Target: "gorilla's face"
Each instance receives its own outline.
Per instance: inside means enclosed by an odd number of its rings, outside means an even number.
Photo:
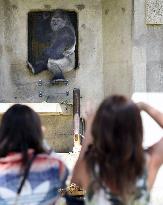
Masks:
[[[53,31],[56,31],[62,28],[66,25],[66,21],[63,19],[58,17],[56,18],[57,17],[52,17],[50,24]]]

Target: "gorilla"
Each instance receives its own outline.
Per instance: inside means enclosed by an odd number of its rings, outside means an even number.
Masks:
[[[50,71],[54,74],[54,75],[51,81],[61,80],[65,80],[63,73],[67,72],[71,70],[75,67],[75,49],[76,41],[75,30],[67,13],[63,10],[58,9],[53,12],[53,13],[50,19],[50,25],[51,31],[48,36],[47,33],[45,39],[40,39],[41,42],[46,40],[50,42],[50,46],[44,49],[42,52],[41,56],[37,59],[36,59],[35,63],[28,62],[28,66],[34,74],[36,74],[48,69]],[[43,21],[47,20],[48,16],[43,15]],[[40,38],[39,35],[38,38]],[[45,30],[44,33],[46,32]]]

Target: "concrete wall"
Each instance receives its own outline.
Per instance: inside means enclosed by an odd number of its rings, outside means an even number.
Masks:
[[[103,58],[104,80],[104,86],[105,96],[115,93],[125,94],[129,96],[132,92],[132,52],[132,0],[112,0],[106,1],[108,0],[102,0],[103,24]]]
[[[89,98],[96,99],[97,105],[103,97],[103,80],[102,57],[102,18],[101,1],[99,0],[92,1],[80,0],[60,0],[56,1],[52,0],[32,0],[28,1],[22,0],[0,0],[0,16],[1,14],[0,23],[1,28],[0,39],[0,53],[1,57],[0,66],[1,79],[0,96],[0,102],[41,102],[45,100],[46,96],[40,99],[38,96],[39,91],[43,91],[43,94],[50,95],[49,102],[58,102],[64,100],[72,101],[72,92],[74,87],[77,87],[81,89],[82,101],[83,102]],[[37,81],[41,78],[44,82],[48,81],[51,77],[48,71],[43,72],[40,74],[35,76],[29,72],[26,66],[27,54],[27,15],[29,11],[48,10],[52,10],[58,8],[76,11],[78,15],[79,45],[79,69],[69,73],[65,76],[69,81],[69,86],[47,86],[45,82],[41,88],[37,85]],[[71,92],[69,96],[55,93],[64,93],[67,91]],[[97,86],[93,86],[95,82]]]
[[[146,25],[145,18],[145,1],[141,0],[108,0],[60,0],[56,1],[52,0],[32,0],[28,1],[22,0],[0,0],[0,94],[0,102],[44,102],[49,95],[49,102],[60,102],[66,100],[72,104],[72,96],[73,88],[80,88],[81,92],[81,112],[83,112],[84,103],[89,100],[93,100],[96,106],[100,103],[103,97],[115,93],[124,94],[130,96],[134,92],[157,91],[161,91],[163,86],[163,79],[162,81],[163,72],[162,49],[163,41],[162,37],[163,29],[163,25]],[[35,76],[30,73],[26,66],[27,54],[27,15],[29,11],[47,11],[56,9],[58,8],[77,11],[78,16],[79,46],[79,68],[65,75],[69,81],[68,85],[51,86],[46,83],[51,77],[51,75],[47,70]],[[67,115],[69,112],[69,122],[67,122],[61,117],[58,123],[65,125],[65,123],[72,124],[72,107],[64,111]],[[38,86],[38,79],[43,79],[43,86]],[[65,127],[64,133],[69,135],[70,131],[66,126],[62,126]],[[43,97],[39,98],[39,91],[43,91]],[[47,134],[47,138],[52,135],[50,129]],[[70,93],[68,96],[64,93],[67,91]],[[45,120],[47,125],[49,127],[49,121]],[[52,124],[56,124],[56,118],[54,120]]]
[[[46,143],[52,147],[56,152],[71,152],[73,149],[73,129],[72,116],[64,115],[65,116],[49,115],[40,115],[42,124],[44,127],[45,128],[44,135]],[[0,113],[0,121],[2,117],[2,116]]]
[[[50,116],[46,115],[47,116],[41,116],[41,120],[44,127],[46,128],[45,131],[44,136],[45,134],[45,138],[48,144],[52,146],[56,152],[71,152],[73,148],[73,128],[72,117],[64,115],[65,116],[60,116],[54,115]]]
[[[133,58],[133,90],[137,92],[162,92],[163,88],[163,37],[163,25],[161,24],[159,26],[158,22],[161,23],[163,13],[163,4],[162,0],[155,1],[151,0],[134,0],[134,7],[133,40],[133,50],[132,54]],[[163,197],[162,192],[163,188],[162,184],[163,174],[163,167],[161,167],[156,178],[153,188],[151,192],[151,200],[152,204],[162,205],[163,201]],[[151,104],[151,106],[154,101],[153,105],[159,108],[162,103],[161,95],[156,94],[160,97],[157,97],[153,95],[150,102],[150,97],[146,98],[149,100],[147,102]],[[148,132],[154,132],[154,130],[150,130],[153,128],[149,124],[145,125],[148,126]],[[153,138],[158,140],[159,134],[155,131]],[[148,142],[152,143],[152,139],[150,135],[146,135],[146,139],[148,136]],[[144,94],[143,98],[138,100],[146,100],[144,98],[148,96]],[[150,8],[147,13],[146,8]]]
[[[162,39],[163,33],[163,25],[160,23],[163,23],[162,19],[163,13],[163,4],[161,0],[156,1],[150,0],[144,1],[146,0],[134,0],[134,25],[133,29],[134,33],[133,40],[133,54],[132,52],[133,60],[133,77],[134,91],[141,92],[162,92],[163,88],[163,37]],[[162,192],[163,188],[162,184],[163,174],[163,165],[160,169],[155,182],[153,188],[151,192],[151,198],[152,204],[162,205],[163,201],[163,197]],[[154,104],[154,106],[161,110],[160,105],[162,108],[161,94],[158,100],[155,99],[157,103]],[[156,131],[154,138],[156,139],[159,137]],[[153,141],[149,137],[148,141]],[[149,8],[148,12],[144,9]],[[152,104],[153,98],[152,102],[147,102]],[[149,130],[149,124],[148,127]]]
[[[103,24],[103,58],[104,80],[104,88],[105,96],[114,93],[119,93],[131,96],[135,92],[161,92],[163,88],[163,63],[162,59],[163,55],[163,25],[157,22],[163,19],[162,15],[163,11],[162,0],[155,1],[151,0],[146,1],[144,0],[129,0],[125,1],[111,0],[113,1],[102,0]],[[147,5],[150,10],[146,11]],[[146,18],[148,21],[148,26],[146,23]],[[152,23],[151,25],[149,20],[150,18]],[[157,25],[154,25],[155,20]]]
[[[134,3],[134,20],[133,53],[133,79],[134,91],[139,92],[162,92],[163,88],[163,37],[162,39],[163,33],[163,25],[146,24],[146,18],[151,20],[154,24],[153,18],[147,18],[145,9],[146,5],[145,6],[146,1],[140,0],[135,0]],[[162,6],[158,8],[154,7],[154,11],[163,8]],[[159,14],[163,13],[163,10],[159,10]],[[156,1],[162,5],[162,1]],[[152,13],[148,12],[148,14],[152,17]],[[155,13],[155,17],[158,15]],[[147,3],[151,2],[148,0]],[[150,23],[150,21],[147,22]]]
[[[144,1],[140,0],[136,0],[138,1],[134,1],[134,15],[133,34],[133,90],[139,92],[144,92],[147,90],[146,86],[146,65],[147,61],[146,56],[146,35],[145,16],[145,6]]]
[[[42,102],[46,100],[49,95],[48,102],[55,102],[68,101],[68,103],[72,103],[72,98],[73,88],[80,88],[81,94],[81,112],[82,112],[84,104],[87,100],[93,99],[95,104],[98,105],[104,97],[103,80],[103,70],[102,57],[103,53],[102,46],[102,17],[101,0],[57,0],[59,1],[49,0],[0,0],[0,103],[3,102]],[[30,73],[26,66],[28,43],[28,33],[27,14],[31,11],[49,11],[57,8],[76,11],[78,15],[79,48],[78,52],[79,56],[79,68],[65,75],[69,82],[67,86],[64,85],[52,86],[46,83],[52,76],[47,70],[37,75],[34,75]],[[58,116],[42,116],[42,121],[47,128],[46,137],[52,146],[58,151],[72,151],[73,137],[72,107],[68,107],[68,109],[63,109],[66,115]],[[38,80],[40,79],[44,81],[42,86],[38,86]],[[39,98],[39,91],[43,92],[43,97]],[[65,95],[66,91],[69,91],[69,96]],[[48,106],[46,102],[44,106]]]
[[[8,14],[7,13],[4,7],[5,3],[6,2],[2,1],[0,3],[0,29],[1,27],[0,36],[0,89],[1,100],[2,102],[5,98],[6,94],[12,97],[12,88],[10,83],[9,82],[11,81],[9,68],[10,66],[10,62],[9,64],[10,58],[10,48],[6,45],[6,41],[7,35],[5,35],[5,30],[8,30],[10,25],[6,24],[7,16],[4,16]],[[7,84],[8,83],[10,84]]]

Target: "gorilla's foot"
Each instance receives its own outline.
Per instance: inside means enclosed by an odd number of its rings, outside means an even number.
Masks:
[[[35,70],[31,63],[28,61],[27,62],[27,66],[30,71],[34,74],[35,74]]]
[[[36,64],[34,66],[28,61],[27,60],[27,65],[29,69],[33,74],[37,74],[45,70],[47,70],[47,67],[45,62],[44,61],[40,61]]]

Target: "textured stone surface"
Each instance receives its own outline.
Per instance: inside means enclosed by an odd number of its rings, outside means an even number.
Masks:
[[[101,0],[90,1],[82,0],[60,0],[56,1],[50,0],[32,0],[28,1],[24,0],[0,0],[0,103],[19,102],[30,103],[34,102],[39,103],[46,101],[55,103],[65,101],[72,104],[73,88],[80,88],[82,98],[81,99],[81,113],[83,109],[84,103],[88,100],[92,99],[97,106],[104,96],[103,81],[102,32],[102,17]],[[27,68],[26,63],[28,52],[28,45],[27,41],[28,37],[28,21],[27,16],[29,11],[36,11],[53,10],[57,8],[76,11],[78,15],[79,47],[78,53],[79,61],[79,69],[68,73],[64,76],[70,81],[67,86],[63,85],[51,86],[47,82],[52,76],[47,70],[37,75],[31,74]],[[43,121],[47,129],[46,137],[49,143],[58,151],[72,151],[73,140],[72,135],[73,130],[72,123],[72,116],[48,116],[43,117]],[[72,107],[68,106],[62,105],[65,111],[65,114],[72,113]],[[38,82],[39,78],[43,80],[43,85],[39,87]],[[43,96],[39,98],[39,92],[42,92]],[[66,95],[66,91],[69,91],[69,95]]]
[[[102,18],[101,1],[97,0],[93,1],[77,0],[59,0],[54,2],[53,0],[33,0],[29,1],[21,0],[0,0],[0,25],[1,29],[0,36],[0,52],[1,56],[0,63],[0,82],[1,86],[0,93],[0,102],[40,102],[44,101],[48,98],[48,102],[60,102],[66,100],[72,103],[72,94],[73,88],[77,87],[81,89],[82,100],[81,105],[89,99],[96,99],[95,103],[98,104],[104,96],[103,87],[102,49]],[[29,11],[50,10],[56,9],[58,8],[76,11],[78,15],[79,45],[79,68],[75,71],[67,73],[65,77],[69,80],[69,85],[50,86],[46,82],[51,78],[51,74],[47,71],[41,73],[37,75],[34,75],[29,72],[26,66],[27,54],[27,44],[28,34],[27,15]],[[38,86],[38,79],[42,79],[44,83],[42,86]],[[43,91],[43,97],[39,99],[39,92]],[[64,93],[69,90],[69,97]],[[96,87],[94,86],[94,82],[96,82]]]
[[[163,38],[162,40],[163,32],[163,25],[148,25],[144,24],[145,14],[145,9],[144,5],[145,1],[140,0],[136,0],[135,2],[134,0],[134,11],[133,34],[133,48],[132,52],[133,70],[133,91],[138,92],[162,92],[163,88],[163,79],[162,81],[163,73],[163,61],[162,63],[163,55]]]
[[[41,114],[41,118],[42,124],[45,128],[44,136],[49,146],[55,150],[57,152],[72,152],[73,148],[73,123],[72,116],[53,116],[55,115],[43,116]],[[0,113],[0,122],[1,120],[2,115]]]
[[[68,152],[72,151],[73,145],[73,125],[72,116],[41,116],[42,123],[45,127],[45,138],[50,146],[57,152]]]
[[[112,0],[106,1],[108,0],[102,0],[103,22],[103,58],[104,80],[104,86],[105,96],[112,94],[118,93],[123,94],[130,96],[132,92],[132,59],[131,55],[132,51],[132,34],[131,25],[132,21],[131,17],[132,7],[132,1],[128,0]]]
[[[148,64],[147,65],[147,91],[150,92],[161,92],[163,89],[163,61],[161,62],[157,62],[157,61],[155,62],[151,62]]]
[[[163,0],[146,0],[146,23],[149,24],[163,24]]]
[[[145,2],[141,0],[137,0],[135,1],[134,2],[134,11],[133,34],[133,48],[132,52],[133,70],[133,92],[145,92],[146,90],[146,59],[146,41],[147,37],[146,35],[147,29],[144,23],[145,13],[145,8],[144,4]]]
[[[147,78],[147,91],[150,92],[162,92],[163,90],[163,37],[162,39],[163,33],[163,25],[159,25],[161,26],[148,26],[147,31],[147,42],[148,42],[146,47],[147,65],[147,72],[146,70]]]

